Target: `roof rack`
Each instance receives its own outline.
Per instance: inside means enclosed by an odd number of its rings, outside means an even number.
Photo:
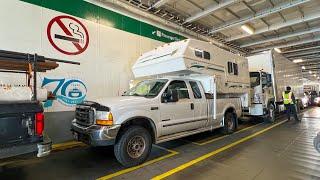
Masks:
[[[37,100],[37,72],[46,72],[46,71],[55,69],[60,66],[59,65],[58,63],[65,63],[79,65],[81,63],[64,60],[52,58],[50,58],[36,54],[32,54],[17,52],[12,51],[0,50],[0,72],[11,73],[22,73],[27,74],[28,82],[27,84],[30,88],[30,81],[32,77],[33,79],[33,100]]]

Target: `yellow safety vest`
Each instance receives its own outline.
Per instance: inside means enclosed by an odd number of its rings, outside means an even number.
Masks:
[[[292,92],[286,93],[287,92],[283,92],[282,97],[283,95],[283,100],[285,105],[292,104],[294,104],[292,98]]]

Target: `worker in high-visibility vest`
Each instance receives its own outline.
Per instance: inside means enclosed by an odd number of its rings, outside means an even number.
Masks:
[[[286,109],[286,112],[288,119],[289,122],[290,120],[291,115],[295,118],[296,122],[300,122],[300,120],[298,118],[296,108],[295,102],[295,98],[293,92],[291,92],[291,87],[287,86],[289,87],[286,87],[286,92],[285,90],[282,94],[284,104]]]

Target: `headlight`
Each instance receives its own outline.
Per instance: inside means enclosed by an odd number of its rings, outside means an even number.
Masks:
[[[254,103],[261,103],[261,98],[259,94],[254,94]]]
[[[303,97],[302,99],[302,103],[305,104],[309,103],[308,102],[308,98],[307,97]]]
[[[96,111],[96,124],[105,126],[109,126],[113,125],[113,116],[111,112],[103,111]]]

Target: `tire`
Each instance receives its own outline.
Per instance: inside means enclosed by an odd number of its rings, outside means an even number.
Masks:
[[[314,140],[314,146],[316,150],[320,153],[320,136],[319,135],[315,137]]]
[[[276,110],[274,105],[273,104],[269,104],[268,106],[268,110],[267,114],[268,113],[265,118],[264,117],[265,122],[270,123],[274,123],[275,121],[275,112]]]
[[[144,128],[139,126],[132,126],[127,129],[122,133],[114,146],[114,153],[116,158],[122,165],[126,167],[130,167],[138,165],[143,163],[148,157],[150,153],[152,146],[152,141],[150,133]]]
[[[230,112],[226,112],[224,118],[224,127],[222,129],[222,133],[225,134],[233,134],[231,133],[235,132],[237,124],[237,118],[235,114]]]

